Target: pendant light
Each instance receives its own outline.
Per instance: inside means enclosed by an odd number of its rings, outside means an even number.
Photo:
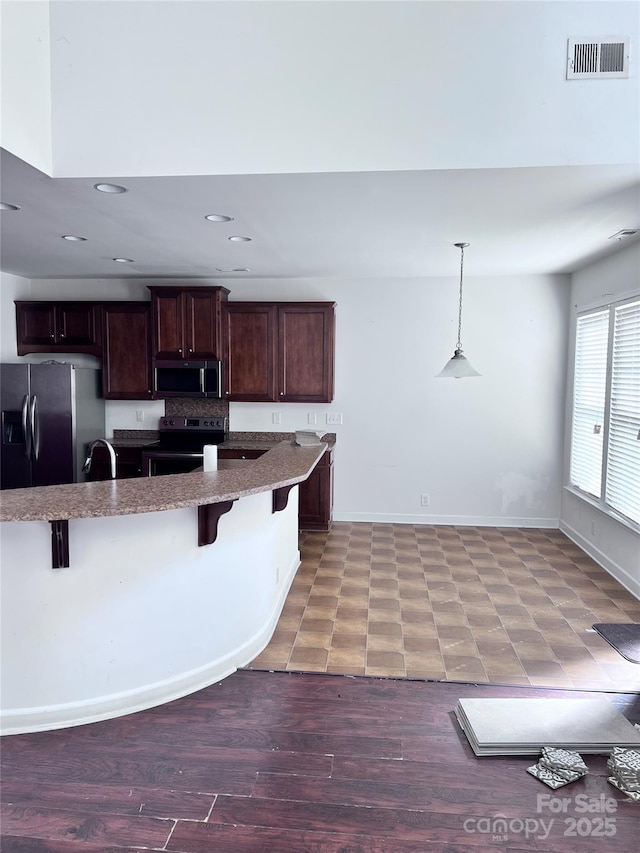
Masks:
[[[453,357],[449,360],[441,372],[436,374],[436,378],[460,378],[480,375],[471,365],[463,353],[461,341],[462,308],[464,249],[471,244],[462,242],[453,244],[461,250],[460,267],[459,302],[458,323],[458,333],[457,342]]]

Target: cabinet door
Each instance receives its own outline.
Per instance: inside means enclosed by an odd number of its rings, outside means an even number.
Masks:
[[[151,308],[148,302],[116,302],[103,304],[103,396],[108,399],[149,399],[152,395],[152,384],[150,350],[150,330]]]
[[[221,359],[222,355],[220,344],[220,301],[218,292],[194,291],[188,291],[184,294],[185,326],[185,358],[198,358]]]
[[[89,302],[16,302],[17,355],[23,355],[34,352],[54,353],[59,352],[80,352],[101,355],[100,305]]]
[[[333,499],[333,469],[331,452],[327,450],[314,470],[307,480],[301,483],[299,489],[299,529],[328,530],[331,524]]]
[[[99,313],[99,306],[86,303],[59,303],[56,308],[56,327],[57,341],[63,349],[65,345],[80,346],[99,346],[100,342]]]
[[[34,346],[43,346],[50,347],[55,344],[55,303],[34,303],[16,302],[17,341],[18,349],[18,356],[34,350],[23,348]]]
[[[153,354],[155,358],[178,359],[185,357],[184,350],[184,292],[160,288],[152,291],[153,343]]]
[[[235,460],[249,460],[256,459],[268,452],[266,450],[248,449],[218,449],[218,459]]]
[[[223,334],[225,345],[226,387],[226,397],[232,401],[276,401],[278,397],[276,391],[276,364],[277,308],[272,304],[230,302],[223,305]]]
[[[334,303],[291,303],[281,305],[278,309],[278,327],[279,333],[278,366],[279,402],[330,402],[333,398],[334,372]]]

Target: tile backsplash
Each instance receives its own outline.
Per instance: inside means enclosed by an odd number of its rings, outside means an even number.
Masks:
[[[229,417],[229,403],[225,400],[209,399],[187,398],[170,398],[165,400],[165,416],[200,417]]]

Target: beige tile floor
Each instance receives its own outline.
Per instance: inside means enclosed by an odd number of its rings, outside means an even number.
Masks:
[[[591,629],[595,622],[640,622],[640,602],[558,530],[347,523],[335,523],[329,533],[301,533],[301,563],[270,644],[247,668],[303,671],[609,690],[640,690],[640,664],[629,663]]]

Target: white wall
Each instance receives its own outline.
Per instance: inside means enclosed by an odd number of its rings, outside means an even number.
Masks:
[[[233,282],[231,298],[320,299],[337,301],[336,398],[330,406],[230,404],[231,429],[290,430],[307,426],[307,412],[318,413],[317,428],[338,432],[335,466],[335,519],[555,526],[559,517],[569,277],[561,276],[465,278],[463,343],[472,363],[483,375],[479,379],[445,380],[434,377],[454,351],[457,327],[457,288],[451,278],[400,280],[342,280],[329,282],[261,281]],[[343,426],[326,426],[325,411],[343,413]],[[431,507],[420,507],[420,494],[430,493]],[[281,411],[282,425],[272,426],[273,411]]]
[[[0,12],[1,56],[1,122],[0,145],[49,175],[52,171],[51,55],[50,48],[50,3],[46,0],[3,0]],[[9,202],[13,199],[2,199]]]
[[[602,164],[635,162],[638,148],[638,74],[626,80],[565,81],[567,37],[626,34],[638,43],[637,4],[629,2],[349,2],[115,2],[55,2],[51,3],[54,169],[56,176],[115,176],[429,169]]]
[[[31,282],[27,279],[0,271],[0,362],[17,362],[21,360],[17,355],[16,334],[16,320],[14,300],[27,299],[31,298],[30,293]]]
[[[560,526],[569,536],[640,599],[640,535],[636,532],[575,494],[563,489]],[[636,242],[612,256],[579,271],[572,276],[571,295],[571,315],[567,380],[566,419],[564,464],[564,482],[568,484],[570,457],[570,437],[571,421],[570,417],[573,389],[573,364],[575,349],[575,312],[611,299],[607,294],[620,297],[637,290],[640,279],[640,244]]]
[[[465,277],[463,342],[467,355],[482,375],[479,379],[447,380],[434,378],[454,351],[457,328],[457,284],[455,277],[393,280],[237,280],[226,282],[232,299],[328,300],[337,302],[336,395],[332,405],[233,403],[229,406],[231,430],[286,431],[309,427],[308,413],[317,414],[316,428],[338,433],[335,462],[335,518],[340,519],[442,523],[556,526],[560,513],[568,313],[569,277],[560,276]],[[33,280],[31,297],[70,298],[81,292],[85,298],[145,298],[146,285],[162,282],[114,280]],[[152,405],[134,402],[109,404],[109,428],[141,428],[133,420],[134,410]],[[343,425],[327,427],[326,411],[343,413]],[[430,494],[430,508],[420,507],[420,493]],[[281,413],[281,424],[272,423],[273,412]]]

